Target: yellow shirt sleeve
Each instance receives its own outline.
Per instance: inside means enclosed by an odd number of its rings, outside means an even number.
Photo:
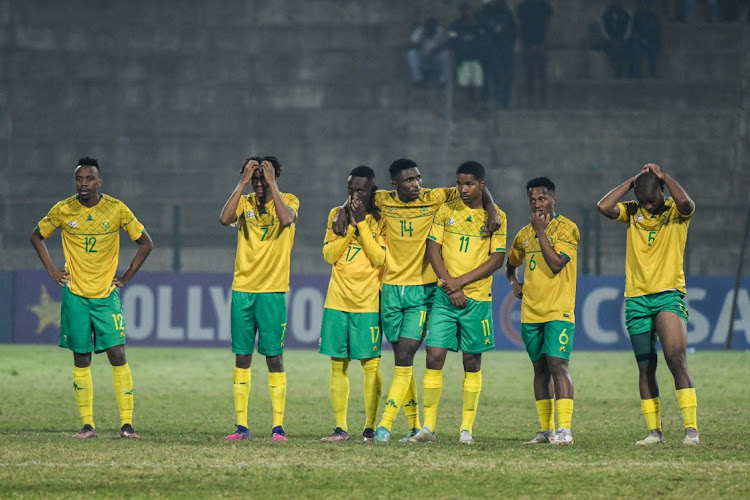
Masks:
[[[525,258],[525,253],[522,240],[522,229],[516,236],[510,251],[506,254],[507,261],[510,265],[516,268],[520,267],[523,263]]]
[[[385,262],[385,249],[377,239],[379,235],[372,233],[371,229],[366,220],[365,220],[357,224],[357,228],[359,232],[359,240],[366,255],[375,267],[381,267]]]
[[[333,265],[340,257],[349,245],[355,234],[355,229],[350,225],[347,226],[347,232],[346,236],[342,237],[333,232],[332,225],[334,220],[338,212],[340,207],[335,207],[329,214],[323,249],[323,256],[326,263]]]

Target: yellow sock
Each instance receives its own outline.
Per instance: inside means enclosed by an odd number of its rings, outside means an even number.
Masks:
[[[279,426],[283,426],[283,422],[285,409],[285,404],[287,387],[286,372],[269,372],[268,382],[274,416],[273,417],[273,427]]]
[[[546,399],[544,400],[536,400],[536,406],[541,428],[541,430],[555,430],[554,399]]]
[[[556,404],[559,427],[563,427],[570,430],[571,426],[574,403],[573,399],[557,399]]]
[[[248,428],[248,404],[251,385],[251,368],[246,369],[235,367],[234,371],[233,390],[235,407],[237,418],[237,424]]]
[[[412,378],[410,382],[409,389],[403,401],[404,411],[410,429],[421,429],[418,401],[418,395],[416,381],[412,374]]]
[[[93,413],[93,384],[90,367],[82,368],[74,366],[73,373],[73,384],[75,396],[78,405],[79,411],[82,421],[82,425],[89,425],[94,428]]]
[[[441,395],[443,383],[442,370],[438,370],[426,369],[423,381],[423,390],[424,426],[428,428],[431,432],[435,432],[436,428],[436,424],[439,402]]]
[[[370,428],[374,429],[376,416],[382,393],[382,374],[380,368],[380,357],[365,360],[361,360],[364,376],[364,393],[366,416],[365,428]]]
[[[481,370],[477,372],[465,372],[463,387],[463,405],[461,430],[466,430],[473,434],[473,426],[475,419],[478,402],[482,386],[482,377]]]
[[[410,385],[412,382],[413,366],[395,366],[393,380],[388,395],[381,421],[378,425],[390,430],[400,407],[403,402],[405,397],[409,391]]]
[[[684,389],[676,390],[678,403],[682,413],[685,428],[691,427],[697,429],[697,397],[695,388],[688,388]]]
[[[661,430],[660,407],[659,398],[652,398],[654,399],[642,400],[641,403],[641,409],[646,421],[647,425],[649,431],[657,430]]]
[[[347,421],[348,400],[350,389],[348,373],[349,360],[337,360],[331,359],[330,391],[335,420],[335,425],[348,432]]]
[[[112,366],[113,376],[114,390],[120,413],[120,426],[133,423],[133,410],[134,406],[133,383],[131,371],[128,362],[120,366]]]

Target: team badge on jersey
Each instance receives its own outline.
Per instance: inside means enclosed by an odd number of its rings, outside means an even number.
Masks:
[[[642,222],[643,220],[643,216],[640,214],[638,214],[635,219],[637,223],[638,222]]]
[[[86,220],[89,221],[93,221],[93,218],[91,214],[89,214]]]
[[[72,228],[76,228],[78,224],[77,223],[76,221],[71,221],[67,224]]]
[[[420,211],[422,214],[426,214],[428,212],[428,208],[426,207],[422,207],[420,210]]]
[[[547,237],[547,238],[550,244],[550,246],[554,247],[554,241],[552,237],[550,236]]]
[[[525,240],[523,244],[524,247],[528,247],[529,242],[527,241],[529,240]]]
[[[453,217],[451,217],[447,220],[447,224],[451,226],[455,225],[455,221]]]
[[[255,214],[256,213],[252,210],[250,210],[246,213],[246,217],[251,219],[256,217]]]
[[[470,216],[465,219],[467,223],[468,222],[472,222],[472,217]]]
[[[103,221],[105,222],[102,222],[102,229],[106,231],[107,230],[109,229],[110,225],[111,224],[107,221]]]

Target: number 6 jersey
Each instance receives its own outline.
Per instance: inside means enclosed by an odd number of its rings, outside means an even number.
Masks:
[[[545,233],[554,251],[567,257],[570,262],[557,274],[553,273],[544,260],[536,233],[530,224],[522,228],[514,239],[513,245],[507,256],[508,262],[511,266],[520,267],[525,258],[526,265],[524,276],[521,323],[542,323],[552,321],[575,321],[574,313],[577,276],[577,249],[580,238],[579,230],[575,223],[560,214],[550,221]]]

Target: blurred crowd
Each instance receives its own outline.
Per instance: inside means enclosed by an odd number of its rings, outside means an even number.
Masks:
[[[483,0],[476,8],[466,1],[459,4],[457,17],[449,24],[443,25],[434,17],[429,17],[412,32],[407,57],[410,66],[412,83],[416,86],[455,84],[457,108],[470,113],[486,109],[506,109],[510,107],[513,87],[515,51],[519,47],[523,76],[520,95],[515,101],[518,106],[531,108],[545,107],[547,103],[547,76],[548,28],[554,11],[549,0],[521,0],[513,11],[506,0]],[[595,38],[591,45],[605,52],[615,78],[657,78],[657,55],[662,47],[662,20],[673,22],[729,22],[750,21],[750,0],[605,0],[598,17]]]

